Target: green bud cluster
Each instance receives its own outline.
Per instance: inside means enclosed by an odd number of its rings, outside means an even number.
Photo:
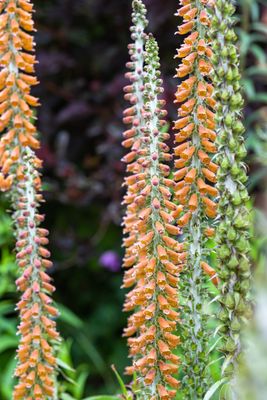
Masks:
[[[217,103],[217,142],[219,150],[217,161],[219,166],[217,187],[220,193],[219,216],[216,239],[218,247],[217,252],[219,263],[218,272],[221,282],[221,290],[219,318],[221,322],[221,338],[219,350],[226,356],[223,368],[223,374],[231,379],[241,354],[241,344],[240,331],[243,323],[250,314],[249,294],[251,273],[249,256],[250,246],[250,215],[247,205],[249,197],[245,184],[247,180],[246,168],[243,160],[246,155],[246,150],[243,137],[244,129],[241,119],[243,100],[241,93],[238,50],[236,44],[237,38],[233,28],[235,8],[233,0],[217,0],[211,11],[212,15],[212,21],[210,33],[213,47],[213,53],[212,61],[214,69],[213,78],[213,83],[215,90],[215,99]]]

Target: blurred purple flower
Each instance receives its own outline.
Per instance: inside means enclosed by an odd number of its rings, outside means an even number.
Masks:
[[[105,268],[113,272],[116,272],[120,270],[121,261],[119,256],[118,255],[115,251],[110,250],[105,252],[100,256],[99,261],[100,265]]]

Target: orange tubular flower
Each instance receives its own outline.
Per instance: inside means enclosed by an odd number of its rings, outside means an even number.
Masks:
[[[132,204],[132,216],[124,220],[126,238],[124,240],[126,251],[123,265],[126,269],[123,287],[128,288],[134,286],[126,297],[124,310],[134,312],[129,318],[124,334],[127,338],[133,363],[126,371],[129,375],[136,372],[142,392],[142,398],[151,400],[170,399],[175,397],[180,382],[172,376],[178,372],[179,358],[173,352],[181,340],[174,334],[179,316],[179,307],[177,295],[178,277],[183,265],[185,254],[183,247],[175,238],[179,233],[179,228],[174,225],[175,217],[181,210],[171,201],[174,182],[168,178],[170,167],[165,163],[170,161],[169,149],[165,142],[169,137],[169,133],[162,133],[166,122],[161,119],[166,113],[162,108],[164,101],[157,98],[162,91],[160,86],[158,48],[156,41],[153,37],[148,37],[146,47],[146,63],[144,81],[144,102],[143,115],[145,122],[141,137],[142,151],[136,154],[135,160],[129,162],[128,167],[134,165],[134,169],[128,168],[132,173],[126,180],[128,184],[128,189],[133,195]]]
[[[38,106],[38,99],[30,95],[30,87],[38,83],[36,78],[31,75],[34,71],[35,57],[33,53],[34,43],[31,33],[33,29],[32,12],[33,6],[29,0],[3,0],[0,4],[0,64],[2,68],[0,72],[0,128],[2,135],[0,142],[0,190],[9,191],[14,211],[13,217],[16,230],[16,253],[17,263],[21,273],[16,282],[18,290],[23,293],[21,299],[17,305],[20,315],[20,323],[18,330],[21,337],[17,353],[18,364],[15,372],[18,382],[14,389],[13,400],[46,400],[54,398],[54,393],[56,362],[53,346],[59,335],[56,330],[54,319],[57,315],[57,311],[52,304],[50,296],[55,289],[46,271],[52,264],[49,258],[50,254],[46,247],[48,243],[48,231],[39,226],[45,217],[38,212],[39,205],[43,200],[40,190],[41,181],[38,169],[41,165],[41,161],[35,156],[34,149],[39,148],[39,142],[36,137],[36,127],[32,124],[33,114],[31,107]]]
[[[18,159],[23,148],[28,146],[34,149],[39,148],[39,142],[36,137],[36,127],[32,124],[33,114],[31,107],[38,106],[38,99],[30,95],[30,87],[38,83],[36,77],[31,75],[34,71],[34,66],[36,60],[33,54],[35,44],[32,36],[30,33],[34,30],[32,18],[32,12],[33,6],[29,0],[2,0],[0,7],[0,65],[2,69],[0,73],[0,131],[3,132],[0,142],[0,165],[1,169],[0,182],[0,189],[4,191],[8,190],[11,186],[19,171]]]
[[[183,212],[178,218],[178,226],[184,227],[185,241],[188,245],[188,255],[184,274],[182,275],[184,292],[183,298],[187,299],[184,309],[185,316],[183,352],[186,356],[186,368],[183,389],[186,398],[202,398],[208,386],[208,381],[206,363],[206,318],[204,310],[201,311],[207,294],[203,285],[206,279],[210,279],[214,284],[218,284],[216,272],[207,264],[206,259],[210,252],[206,245],[206,241],[213,234],[213,230],[209,226],[209,220],[216,217],[217,205],[214,199],[218,193],[214,186],[216,179],[217,166],[212,160],[214,154],[217,150],[214,143],[216,138],[215,127],[214,101],[212,97],[213,91],[209,76],[212,68],[210,61],[211,51],[207,33],[210,23],[206,9],[207,0],[180,0],[181,7],[176,14],[184,19],[178,30],[178,34],[182,35],[187,34],[175,58],[179,58],[181,62],[177,70],[176,76],[182,80],[175,95],[175,103],[179,104],[178,113],[178,119],[173,128],[178,131],[175,136],[176,146],[173,151],[176,156],[174,178],[177,182],[175,194],[175,198],[183,207]],[[194,370],[197,364],[198,370]]]
[[[123,147],[130,150],[121,161],[128,163],[127,170],[131,175],[126,178],[124,184],[127,188],[123,203],[126,204],[126,214],[124,218],[125,233],[130,234],[127,243],[135,243],[135,209],[143,199],[141,195],[136,199],[135,192],[137,189],[142,187],[143,192],[148,194],[148,188],[144,186],[144,176],[141,165],[135,162],[139,153],[141,155],[143,143],[141,139],[143,135],[144,119],[142,114],[143,106],[144,70],[144,60],[145,30],[147,25],[146,14],[146,9],[141,0],[133,0],[132,6],[133,8],[132,19],[133,25],[131,28],[131,37],[133,41],[128,47],[131,61],[126,64],[130,71],[126,73],[126,78],[130,80],[130,85],[125,86],[124,90],[125,94],[125,99],[130,102],[131,106],[124,111],[124,115],[123,122],[130,127],[123,133],[124,139],[122,143]]]
[[[21,299],[17,305],[20,315],[20,323],[18,330],[21,337],[17,353],[18,364],[15,373],[19,381],[14,390],[13,396],[14,400],[30,399],[41,400],[53,399],[54,393],[54,381],[56,362],[54,355],[53,345],[59,340],[54,319],[58,314],[52,303],[50,296],[56,288],[51,284],[51,279],[45,270],[53,265],[49,259],[50,253],[45,247],[48,243],[48,231],[40,227],[40,223],[44,220],[44,216],[38,213],[38,208],[43,199],[40,190],[41,180],[37,169],[41,165],[40,160],[36,157],[31,149],[26,148],[20,161],[21,171],[16,190],[12,194],[13,206],[15,211],[13,216],[16,228],[16,253],[17,263],[21,271],[21,275],[16,282],[18,290],[23,292]]]

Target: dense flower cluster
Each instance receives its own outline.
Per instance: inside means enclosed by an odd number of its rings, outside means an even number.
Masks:
[[[34,47],[34,40],[31,34],[34,29],[32,17],[33,6],[29,0],[2,0],[0,6],[0,64],[2,68],[0,74],[0,129],[2,133],[0,141],[0,190],[9,192],[14,212],[13,216],[16,233],[16,253],[17,263],[20,270],[20,276],[16,282],[18,290],[22,292],[22,296],[17,306],[20,313],[20,323],[18,330],[21,337],[17,354],[18,364],[15,372],[18,382],[14,389],[13,400],[45,400],[54,398],[55,386],[54,380],[56,361],[53,348],[54,341],[58,340],[54,319],[57,315],[57,311],[52,304],[50,296],[54,289],[49,276],[45,270],[53,265],[49,259],[50,253],[45,247],[48,243],[48,231],[39,226],[45,217],[38,212],[38,208],[43,199],[40,192],[41,180],[38,170],[41,166],[41,162],[33,151],[39,147],[39,142],[36,136],[36,128],[33,124],[34,114],[31,107],[38,105],[38,99],[29,94],[31,86],[38,83],[36,78],[32,75],[36,61],[33,53]]]
[[[32,124],[33,112],[30,106],[38,106],[38,100],[30,94],[30,87],[38,83],[36,78],[30,74],[34,71],[35,55],[31,53],[34,49],[34,43],[33,36],[30,34],[34,29],[32,17],[32,4],[27,0],[2,0],[0,6],[0,65],[2,68],[0,74],[0,130],[3,134],[0,141],[0,165],[1,169],[0,180],[0,189],[3,191],[9,190],[15,177],[20,177],[21,173],[21,168],[18,162],[21,152],[22,147],[29,146],[35,149],[39,147],[39,142],[36,137],[36,127]]]
[[[175,135],[175,144],[174,153],[176,157],[174,177],[176,183],[175,198],[183,208],[178,224],[184,230],[184,241],[188,247],[188,255],[182,279],[184,304],[183,339],[183,352],[185,364],[184,390],[185,396],[192,398],[202,398],[207,388],[208,381],[206,364],[207,348],[207,334],[206,317],[204,307],[208,292],[205,288],[206,276],[210,277],[214,284],[219,283],[215,272],[207,262],[210,251],[207,246],[208,238],[214,235],[214,230],[210,225],[210,219],[215,219],[217,212],[217,205],[215,201],[219,191],[214,187],[218,167],[213,161],[213,156],[217,152],[215,126],[215,102],[213,98],[213,87],[209,80],[212,68],[210,61],[212,53],[207,33],[210,28],[210,21],[206,8],[206,0],[180,0],[181,6],[176,15],[183,17],[183,23],[179,26],[177,34],[187,35],[177,53],[176,57],[181,59],[176,76],[182,80],[175,95],[175,103],[179,103],[178,118],[173,128],[179,132]]]
[[[250,277],[251,273],[249,255],[250,246],[249,242],[251,221],[247,204],[249,198],[246,186],[247,178],[246,169],[243,160],[246,155],[246,150],[243,137],[244,129],[241,119],[241,113],[243,102],[241,92],[238,51],[235,43],[237,38],[233,29],[235,8],[233,0],[217,0],[211,9],[212,17],[211,36],[214,54],[212,58],[214,69],[213,83],[214,81],[218,125],[217,134],[217,142],[220,150],[217,159],[220,166],[218,173],[218,182],[217,187],[220,192],[219,213],[219,221],[216,238],[218,244],[219,274],[221,282],[221,309],[219,316],[221,326],[220,331],[221,335],[220,348],[225,355],[225,362],[223,368],[223,373],[230,376],[233,374],[241,349],[240,332],[243,322],[250,313],[249,299]]]
[[[134,149],[123,159],[128,163],[127,169],[130,174],[125,180],[127,187],[125,202],[131,211],[127,213],[124,219],[124,232],[126,236],[124,243],[126,251],[123,265],[126,269],[123,286],[127,288],[135,286],[127,295],[124,307],[124,311],[135,311],[128,319],[128,325],[125,331],[130,349],[130,355],[133,359],[133,365],[127,368],[127,373],[132,374],[136,371],[142,392],[142,399],[170,399],[174,397],[180,382],[172,376],[178,372],[179,358],[172,350],[179,344],[180,338],[174,334],[179,317],[177,292],[178,278],[186,254],[175,238],[179,233],[179,228],[174,226],[174,221],[181,210],[171,201],[173,185],[173,181],[168,178],[170,169],[167,164],[171,159],[168,146],[164,143],[170,137],[164,130],[166,123],[162,118],[167,114],[163,109],[164,101],[157,98],[162,91],[159,76],[159,68],[158,47],[154,37],[148,37],[146,45],[146,62],[143,93],[144,104],[142,111],[143,124],[140,137],[136,129],[132,128]],[[133,106],[131,113],[134,117],[136,111]]]
[[[133,7],[132,20],[133,24],[131,28],[131,37],[133,41],[129,46],[130,62],[127,63],[127,66],[130,71],[126,73],[126,78],[130,81],[130,85],[125,86],[124,90],[125,94],[125,100],[129,101],[131,106],[124,111],[124,117],[123,122],[130,127],[123,134],[124,140],[122,143],[123,147],[131,150],[123,157],[123,162],[128,163],[127,170],[128,173],[134,174],[135,172],[131,163],[135,158],[137,153],[143,145],[142,141],[144,125],[145,121],[142,113],[144,104],[143,92],[144,90],[144,74],[145,52],[145,40],[146,38],[145,29],[147,25],[146,14],[146,9],[141,0],[134,0],[132,5]],[[126,206],[125,220],[131,220],[134,216],[132,212],[132,204],[136,199],[135,193],[131,191],[129,184],[129,179],[126,178],[124,185],[126,185],[127,191],[123,202]],[[134,222],[131,225],[131,231],[127,230],[129,234],[134,234]]]
[[[40,190],[41,179],[37,169],[41,162],[28,147],[19,162],[22,169],[22,175],[17,184],[16,192],[13,193],[13,206],[15,210],[13,217],[16,228],[16,253],[17,263],[21,271],[21,275],[16,282],[18,290],[23,292],[21,299],[17,305],[20,315],[20,324],[18,328],[21,338],[17,354],[18,364],[14,375],[20,379],[14,390],[14,400],[27,399],[43,400],[53,398],[54,392],[54,373],[56,362],[54,355],[53,344],[58,339],[58,335],[53,318],[57,316],[57,311],[52,304],[50,296],[55,289],[51,282],[50,276],[46,273],[46,269],[51,267],[52,263],[49,259],[50,253],[45,247],[48,243],[48,231],[40,227],[40,223],[44,220],[44,216],[38,212],[38,207],[43,200]]]

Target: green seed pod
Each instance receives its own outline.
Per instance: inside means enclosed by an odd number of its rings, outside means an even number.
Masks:
[[[236,256],[232,256],[228,263],[228,265],[231,270],[236,268],[239,264],[239,262]]]
[[[223,309],[222,308],[218,315],[218,318],[222,321],[224,322],[228,320],[229,318],[229,316],[228,311],[227,311]]]
[[[237,309],[236,309],[238,314],[241,315],[246,311],[246,308],[247,306],[243,300],[244,299],[241,299],[238,305]]]
[[[218,254],[221,259],[225,259],[230,256],[230,251],[228,247],[226,246],[228,245],[222,245],[218,250]]]
[[[238,318],[236,316],[232,321],[230,327],[231,325],[231,329],[235,332],[239,332],[241,328],[241,324]]]
[[[226,75],[226,79],[229,83],[230,82],[232,81],[234,77],[233,70],[230,68],[229,68],[227,73]]]
[[[236,152],[235,151],[237,147],[237,142],[232,136],[229,141],[229,145],[228,143],[229,148],[232,152]]]
[[[238,228],[242,228],[246,226],[246,221],[243,219],[245,218],[240,215],[239,214],[233,222],[233,225]]]
[[[224,120],[224,122],[227,127],[231,127],[232,123],[233,119],[232,121],[232,116],[231,114],[227,114]]]
[[[250,288],[250,281],[248,278],[247,280],[243,280],[240,284],[240,290],[242,293],[246,293]]]
[[[235,305],[235,300],[233,295],[229,293],[225,296],[224,303],[228,309],[234,309]]]
[[[243,102],[241,92],[238,49],[236,45],[236,36],[233,27],[235,20],[232,16],[235,11],[234,2],[230,0],[217,0],[211,8],[211,26],[209,31],[214,55],[213,70],[214,68],[213,82],[217,107],[217,143],[219,151],[220,168],[217,177],[217,188],[220,194],[219,211],[220,220],[217,228],[216,237],[219,275],[221,282],[221,295],[220,302],[221,308],[218,317],[223,325],[219,332],[221,336],[221,343],[220,348],[227,360],[227,367],[223,373],[230,381],[237,366],[237,361],[242,348],[239,333],[243,326],[245,320],[249,314],[249,297],[251,268],[249,259],[250,245],[250,219],[247,204],[249,197],[245,185],[247,178],[246,170],[243,160],[247,153],[243,139],[244,127],[241,119]],[[216,16],[216,24],[213,23],[213,16]],[[222,74],[222,69],[227,72]],[[220,44],[214,47],[214,43]]]
[[[237,93],[233,95],[230,100],[230,105],[233,106],[237,106],[241,107],[243,104],[243,99],[240,93]]]
[[[240,134],[244,132],[244,126],[241,121],[236,121],[233,127],[233,131],[237,134]]]
[[[230,228],[227,234],[227,238],[231,241],[234,241],[236,239],[237,235],[236,230],[235,232],[234,228]]]
[[[237,163],[236,161],[232,166],[231,168],[231,172],[233,176],[238,176],[238,175],[240,171],[240,167]]]
[[[232,353],[236,350],[236,346],[237,346],[235,341],[231,338],[229,338],[226,343],[225,346],[225,350],[230,353]]]
[[[241,253],[245,251],[248,247],[249,246],[249,242],[243,237],[241,237],[236,243],[236,247]]]
[[[245,272],[250,271],[250,264],[248,260],[244,258],[243,258],[239,264],[239,267],[240,271]]]
[[[236,206],[241,204],[242,200],[239,192],[235,192],[233,196],[232,197],[232,203]]]
[[[223,170],[227,170],[229,168],[230,164],[229,159],[226,157],[225,156],[221,162],[221,167]]]
[[[225,269],[219,272],[219,274],[220,278],[224,280],[227,280],[230,276],[231,275],[229,270],[227,269]]]

